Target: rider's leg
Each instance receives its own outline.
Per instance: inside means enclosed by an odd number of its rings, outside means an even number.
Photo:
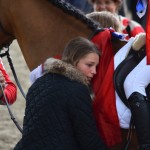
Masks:
[[[127,107],[122,101],[119,96],[117,92],[115,92],[116,102],[116,107],[118,115],[120,126],[121,128],[125,129],[129,128],[130,120],[131,116],[131,112],[130,111]],[[129,52],[133,44],[134,40],[133,36],[132,38],[130,38],[126,45],[125,45],[115,54],[114,59],[114,68],[116,69],[121,62],[125,59]]]
[[[146,65],[146,57],[144,57],[141,61],[130,73],[126,78],[124,82],[124,87],[125,93],[127,98],[129,98],[130,95],[134,92],[138,92],[144,95],[145,97],[146,95],[146,93],[145,89],[148,85],[150,82],[150,65]]]
[[[128,98],[131,109],[131,112],[134,120],[136,132],[137,132],[137,136],[139,141],[139,149],[142,150],[149,150],[150,148],[150,100],[146,95],[145,89],[150,82],[150,65],[146,65],[146,56],[139,64],[127,77],[124,83],[124,87],[127,98]]]

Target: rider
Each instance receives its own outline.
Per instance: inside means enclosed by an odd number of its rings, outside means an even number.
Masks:
[[[127,56],[128,52],[127,50],[130,50],[131,46],[135,49],[139,50],[145,43],[144,40],[145,34],[141,34],[138,39],[138,34],[135,38],[131,38],[127,44],[123,48],[116,53],[113,60],[113,54],[111,51],[112,47],[111,46],[110,40],[105,33],[101,33],[96,35],[92,40],[95,43],[99,45],[101,49],[104,49],[103,54],[101,58],[100,63],[97,69],[97,75],[94,77],[93,86],[95,94],[94,109],[94,113],[96,117],[101,135],[109,147],[121,143],[121,136],[119,128],[119,122],[118,117],[121,119],[115,111],[117,106],[117,110],[119,113],[121,109],[118,105],[118,99],[116,99],[113,82],[114,64],[116,68],[117,66],[116,59],[118,64]],[[130,105],[131,103],[131,110],[135,123],[135,127],[137,131],[137,134],[139,141],[140,150],[150,147],[150,129],[149,131],[150,123],[150,102],[146,101],[146,99],[148,100],[150,99],[146,96],[145,89],[150,82],[148,74],[150,69],[146,64],[146,56],[135,69],[137,69],[133,73],[131,72],[127,78],[124,85],[125,91],[129,100]],[[120,126],[123,128],[129,128],[129,124],[131,116],[128,108],[128,114],[120,117],[126,117],[128,123],[126,127]],[[135,96],[138,99],[135,102]],[[121,107],[126,105],[122,104],[121,103]],[[119,56],[117,54],[123,52]],[[148,77],[143,77],[143,74]],[[101,39],[103,39],[103,45]],[[140,80],[139,78],[144,78]],[[143,72],[147,72],[146,74]],[[103,108],[103,110],[100,109]],[[131,94],[131,99],[130,97]]]
[[[131,102],[133,98],[134,100],[135,95],[140,97],[140,94],[142,94],[144,100],[144,96],[147,96],[145,90],[145,89],[150,82],[150,80],[149,76],[146,76],[146,74],[149,74],[150,69],[148,65],[146,65],[146,57],[144,57],[142,61],[137,66],[126,78],[124,88],[125,86],[125,92],[127,97]],[[150,122],[148,118],[150,117],[150,110],[149,106],[150,102],[149,103],[145,101],[144,108],[139,108],[138,112],[135,112],[131,110],[134,117],[136,129],[138,134],[139,144],[141,149],[146,147],[150,147],[150,140],[149,142],[150,136],[149,129],[148,127],[150,126]],[[136,38],[131,38],[128,42],[115,56],[114,60],[115,68],[116,68],[119,63],[126,57],[128,51],[130,50],[131,46],[132,46],[134,50],[139,50],[144,44],[145,46],[145,35],[144,33],[136,36]],[[130,110],[124,105],[116,93],[115,95],[116,97],[116,104],[118,116],[119,117],[120,127],[123,128],[128,129],[129,127],[130,122],[131,114]],[[88,15],[88,16],[97,21],[101,23],[102,18],[98,16],[103,16],[100,14],[97,13],[99,12],[94,12]],[[145,113],[145,120],[144,122],[143,119],[143,113],[144,109],[148,111],[146,112]],[[109,22],[113,20],[111,19],[110,18],[108,24],[107,22],[104,24],[109,25]],[[139,112],[141,116],[140,118],[136,116]],[[143,125],[139,124],[139,122],[141,122],[143,121]],[[143,72],[145,75],[144,79],[143,77]],[[132,104],[133,110],[134,108],[133,102]],[[101,13],[106,13],[102,11],[101,11]],[[142,130],[143,127],[146,130]],[[98,76],[96,79],[99,78]],[[108,20],[108,19],[109,18],[105,19]],[[131,97],[131,98],[128,97],[132,96]],[[133,42],[133,47],[132,45]],[[122,54],[117,54],[120,53]],[[139,101],[140,103],[140,98]],[[138,120],[136,119],[139,118]],[[138,95],[137,93],[138,91]]]
[[[150,104],[150,99],[149,95],[146,95],[149,93],[146,93],[146,89],[150,82],[150,76],[149,78],[150,70],[150,65],[147,65],[146,56],[140,61],[140,62],[129,74],[126,78],[124,84],[125,93],[128,100],[133,118],[135,126],[135,130],[136,130],[139,143],[139,150],[149,150],[150,148]],[[137,50],[142,47],[145,43],[146,39],[146,35],[144,34],[140,36],[139,37],[133,44],[133,49]],[[139,45],[139,44],[141,44],[140,48]]]

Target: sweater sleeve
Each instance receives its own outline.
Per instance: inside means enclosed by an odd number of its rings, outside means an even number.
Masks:
[[[101,139],[97,129],[95,120],[93,115],[92,106],[92,101],[90,97],[88,89],[81,87],[79,88],[75,88],[71,94],[69,98],[69,111],[70,117],[72,121],[74,132],[76,138],[78,143],[82,150],[105,150],[107,149]]]
[[[4,89],[4,92],[6,97],[9,104],[13,104],[16,100],[17,94],[17,89],[14,83],[11,81],[9,76],[6,71],[4,67],[1,58],[0,60],[0,69],[2,73],[3,74],[5,79],[6,85]],[[2,104],[6,104],[5,101],[4,97],[3,95],[0,99],[0,103]]]

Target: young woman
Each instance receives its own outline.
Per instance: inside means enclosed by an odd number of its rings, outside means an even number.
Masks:
[[[91,80],[96,73],[96,68],[99,62],[99,58],[100,54],[97,48],[93,43],[86,39],[79,37],[70,41],[66,47],[62,56],[62,60],[51,58],[47,60],[44,64],[44,75],[36,80],[32,85],[29,90],[27,95],[27,99],[24,122],[23,129],[23,133],[22,138],[18,144],[16,145],[15,150],[55,150],[95,150],[105,150],[107,149],[103,143],[98,133],[93,115],[92,106],[92,100],[90,96],[90,91],[89,86]]]

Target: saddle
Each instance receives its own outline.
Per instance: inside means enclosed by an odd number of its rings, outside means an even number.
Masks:
[[[116,91],[118,95],[125,105],[129,108],[128,100],[127,99],[125,95],[125,93],[123,85],[125,80],[127,76],[138,64],[146,55],[146,50],[145,52],[146,47],[144,45],[139,51],[135,51],[131,48],[130,52],[126,58],[119,64],[114,73],[114,86]],[[149,93],[148,91],[150,90],[150,83],[149,85],[146,89],[147,93]],[[150,95],[150,94],[147,94],[149,95]]]

